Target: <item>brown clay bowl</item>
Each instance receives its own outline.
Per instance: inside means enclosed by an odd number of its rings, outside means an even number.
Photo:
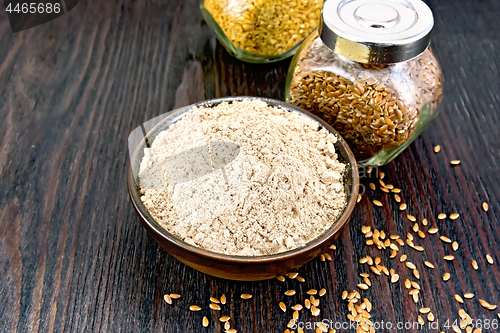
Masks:
[[[141,222],[151,236],[171,255],[185,264],[201,272],[214,276],[233,280],[252,281],[270,279],[296,269],[325,252],[332,243],[338,238],[349,221],[356,203],[358,193],[359,181],[358,169],[355,158],[344,139],[329,125],[315,116],[299,108],[285,102],[266,98],[248,97],[231,97],[209,100],[194,105],[199,107],[209,107],[224,102],[238,101],[244,99],[257,99],[262,100],[273,106],[278,106],[293,112],[297,112],[318,122],[318,126],[323,127],[337,136],[336,150],[340,160],[347,164],[347,168],[344,178],[344,185],[348,195],[348,200],[343,212],[335,223],[322,235],[300,248],[272,255],[249,257],[228,255],[216,253],[188,244],[174,236],[161,227],[150,215],[141,202],[136,179],[138,167],[143,155],[143,151],[146,145],[146,140],[142,139],[135,147],[129,147],[131,154],[131,164],[128,171],[128,189],[131,200]],[[171,112],[147,133],[148,142],[153,142],[156,135],[181,118],[183,114],[189,111],[193,105]]]

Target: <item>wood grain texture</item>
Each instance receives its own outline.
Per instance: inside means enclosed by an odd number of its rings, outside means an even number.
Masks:
[[[44,25],[13,35],[4,11],[0,11],[0,239],[0,332],[223,332],[219,317],[226,314],[238,332],[284,332],[292,311],[282,312],[277,305],[282,300],[289,307],[305,300],[307,289],[324,287],[328,291],[321,301],[321,316],[313,319],[302,310],[300,320],[326,319],[346,323],[347,307],[340,297],[343,290],[353,290],[360,281],[358,273],[370,271],[358,261],[365,256],[380,257],[386,266],[397,270],[401,282],[392,285],[385,276],[371,277],[373,287],[361,294],[373,301],[373,321],[415,322],[418,312],[402,282],[412,274],[400,261],[389,259],[389,252],[366,246],[360,229],[363,224],[402,236],[411,231],[412,224],[400,210],[392,195],[367,189],[375,174],[361,176],[367,190],[354,213],[349,227],[336,244],[332,262],[312,261],[298,271],[307,282],[289,281],[235,282],[209,277],[181,264],[161,249],[140,225],[125,190],[128,162],[127,139],[129,132],[143,122],[172,109],[212,97],[252,95],[284,99],[285,79],[289,60],[267,65],[246,64],[234,59],[220,46],[200,15],[197,0],[143,1],[122,0],[94,2],[82,0],[71,12]],[[464,308],[474,319],[495,319],[498,311],[487,311],[479,305],[478,298],[500,305],[500,250],[499,191],[500,153],[500,78],[499,2],[495,0],[428,0],[436,18],[432,45],[442,65],[445,78],[445,99],[441,115],[399,158],[383,168],[386,182],[403,189],[402,198],[419,221],[425,218],[443,234],[459,242],[461,248],[454,254],[450,245],[439,241],[436,235],[414,241],[425,248],[424,255],[405,246],[402,250],[420,271],[421,299],[418,306],[431,307],[443,331],[445,321],[458,319],[458,308]],[[209,296],[228,296],[228,303],[219,313],[208,309]],[[171,306],[163,302],[163,294],[174,292],[183,296]],[[452,296],[470,291],[477,296],[461,305]],[[460,213],[456,221],[436,219],[438,213]],[[195,314],[187,308],[194,303],[204,308]],[[207,330],[200,323],[205,314],[211,321]],[[446,263],[441,257],[453,253],[456,260]],[[240,300],[240,293],[252,293],[252,300]],[[403,332],[436,332],[428,327]],[[443,150],[437,155],[432,152],[433,145],[440,144]],[[423,267],[424,259],[437,266],[433,270]],[[294,297],[283,296],[287,289],[298,290]],[[484,257],[488,252],[496,262],[490,266]],[[460,166],[450,167],[449,160],[461,159]],[[450,271],[452,279],[443,283],[441,276]],[[489,202],[490,210],[484,213],[479,204]],[[472,270],[471,260],[478,260],[479,271]],[[371,205],[373,198],[382,201],[383,207]]]

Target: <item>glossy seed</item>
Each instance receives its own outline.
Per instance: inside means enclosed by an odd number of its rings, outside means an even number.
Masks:
[[[250,294],[243,293],[245,294],[241,294],[240,297],[243,299],[248,299],[252,298],[252,295]]]
[[[401,193],[401,189],[397,188],[393,188],[391,191],[391,192],[396,193]]]
[[[317,294],[317,290],[315,289],[311,289],[306,292],[306,293],[310,295],[315,295]]]
[[[451,277],[450,273],[445,273],[443,276],[443,281],[448,281]]]
[[[407,204],[406,203],[403,203],[399,206],[399,210],[403,211],[407,208]]]
[[[383,206],[381,202],[377,200],[373,200],[373,204],[380,207]]]
[[[434,150],[434,151],[436,154],[440,152],[441,148],[440,145],[436,145],[433,150]]]
[[[321,289],[320,289],[318,294],[319,294],[320,297],[324,296],[326,294],[326,290],[327,289],[323,288]]]
[[[226,322],[230,320],[230,317],[228,316],[223,316],[219,318],[220,322]]]
[[[209,321],[207,317],[205,316],[204,315],[202,322],[203,327],[208,327],[209,325]]]
[[[453,160],[449,162],[451,163],[449,164],[454,165],[459,165],[460,164],[460,160]]]
[[[394,199],[395,197],[396,202],[400,203],[401,201],[401,199],[399,195],[398,194],[394,194]]]
[[[493,258],[488,254],[487,253],[486,258],[488,263],[492,265],[494,264]]]
[[[376,188],[375,184],[371,183],[369,183],[369,187],[373,190],[377,189]]]
[[[303,307],[301,304],[297,304],[292,307],[291,308],[296,311],[300,311],[304,308]]]
[[[424,218],[422,221],[422,224],[425,226],[429,225],[428,224],[428,220]]]
[[[299,312],[298,311],[294,311],[292,315],[292,318],[296,320],[298,320],[299,316]]]
[[[188,308],[192,311],[200,311],[201,309],[202,308],[196,305],[192,305]]]
[[[284,294],[287,296],[292,296],[296,294],[296,291],[294,290],[287,290]]]
[[[408,268],[414,270],[412,269],[416,269],[416,266],[411,262],[407,261],[406,263],[405,261],[405,264]]]
[[[347,297],[348,293],[346,290],[342,292],[342,299],[344,299],[344,301]]]
[[[404,254],[400,257],[400,260],[401,262],[405,262],[407,260],[407,256],[408,255]]]
[[[431,313],[429,313],[427,317],[428,321],[433,322],[435,319],[434,315]]]
[[[459,246],[458,242],[454,241],[452,244],[452,249],[455,251],[457,251],[459,247]]]
[[[212,303],[208,305],[210,306],[209,307],[213,310],[221,310],[220,306],[216,304]]]
[[[164,298],[165,302],[169,304],[172,304],[172,300],[170,295],[166,294],[165,293]]]
[[[284,312],[286,312],[286,305],[282,302],[280,302],[279,305],[280,309]]]
[[[223,294],[220,299],[221,304],[226,304],[226,296]]]
[[[419,231],[419,227],[418,223],[415,223],[413,226],[413,230],[414,232],[418,232]]]
[[[291,279],[295,279],[298,275],[300,273],[296,272],[290,272],[292,273],[288,273],[287,276]]]
[[[407,279],[405,281],[405,287],[408,289],[412,288],[411,287],[411,281]]]
[[[336,246],[333,244],[328,248],[331,250],[336,250]]]
[[[438,215],[437,218],[441,220],[442,219],[446,219],[447,215],[446,217],[446,214],[442,213]]]
[[[358,204],[362,199],[362,195],[360,194],[358,194],[357,199]]]
[[[428,233],[431,234],[436,234],[438,232],[438,228],[432,228],[428,230]]]
[[[180,295],[175,293],[171,293],[170,296],[172,299],[178,299],[182,296]]]
[[[210,301],[213,303],[220,303],[220,301],[216,298],[214,297],[210,297]]]
[[[227,321],[226,323],[225,321],[224,327],[226,331],[224,332],[228,332],[229,331],[231,326],[229,321]]]
[[[399,279],[399,275],[397,274],[395,274],[391,276],[391,283],[396,283]]]
[[[487,212],[489,207],[488,203],[484,202],[483,201],[482,206],[483,210],[486,212]]]
[[[420,308],[419,311],[420,313],[425,314],[429,313],[431,310],[430,308]]]
[[[420,279],[420,275],[418,270],[416,269],[413,270],[413,276],[414,274],[415,278]]]
[[[454,213],[450,215],[450,219],[453,220],[457,219],[458,217],[459,219],[459,215],[458,213]]]
[[[328,261],[332,261],[332,257],[329,255],[331,254],[325,253],[323,254]]]
[[[235,329],[229,329],[225,330],[225,333],[237,333],[237,330]]]
[[[477,262],[478,261],[472,260],[472,266],[474,270],[478,270],[478,266]]]
[[[474,294],[472,293],[465,293],[464,296],[464,298],[469,299],[473,298],[474,296]]]
[[[424,325],[425,323],[422,317],[419,315],[417,319],[420,325]]]
[[[485,308],[489,310],[493,310],[496,309],[497,306],[496,305],[492,305],[486,301],[485,301],[481,299],[479,299],[479,303]]]
[[[278,281],[282,282],[286,281],[285,280],[284,276],[277,276]]]
[[[297,281],[302,283],[305,282],[305,279],[302,277],[301,276],[297,276],[296,279]]]
[[[428,261],[424,261],[424,264],[428,267],[432,269],[433,269],[435,268],[433,264]]]
[[[444,236],[440,236],[440,238],[443,242],[447,243],[451,243],[452,242],[451,239],[447,238],[449,237]]]
[[[416,220],[416,218],[412,215],[407,215],[407,217],[410,221],[415,222]]]
[[[456,293],[454,297],[457,302],[462,303],[464,302],[461,296],[457,294]]]
[[[450,261],[454,260],[454,256],[450,255],[446,255],[448,256],[444,256],[443,259],[449,261]]]
[[[358,288],[363,289],[361,290],[365,290],[369,289],[369,286],[365,284],[358,284]]]

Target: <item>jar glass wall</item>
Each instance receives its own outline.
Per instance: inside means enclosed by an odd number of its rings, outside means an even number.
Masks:
[[[442,76],[440,67],[432,51],[428,48],[418,56],[412,59],[398,63],[375,65],[359,63],[334,53],[315,32],[304,42],[292,61],[286,82],[286,100],[319,116],[329,123],[345,138],[361,165],[383,165],[390,162],[410,144],[426,127],[437,116],[442,95]]]
[[[318,26],[320,17],[323,0],[201,0],[200,4],[202,13],[206,22],[214,31],[218,39],[228,52],[240,60],[256,63],[262,63],[278,61],[293,55],[304,39]]]

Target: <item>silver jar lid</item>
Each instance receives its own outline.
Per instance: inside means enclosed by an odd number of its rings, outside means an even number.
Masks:
[[[427,48],[430,42],[430,35],[434,22],[432,12],[428,6],[421,0],[326,0],[322,12],[322,21],[320,25],[320,36],[324,43],[336,53],[357,62],[369,64],[385,64],[406,61],[419,55]]]

